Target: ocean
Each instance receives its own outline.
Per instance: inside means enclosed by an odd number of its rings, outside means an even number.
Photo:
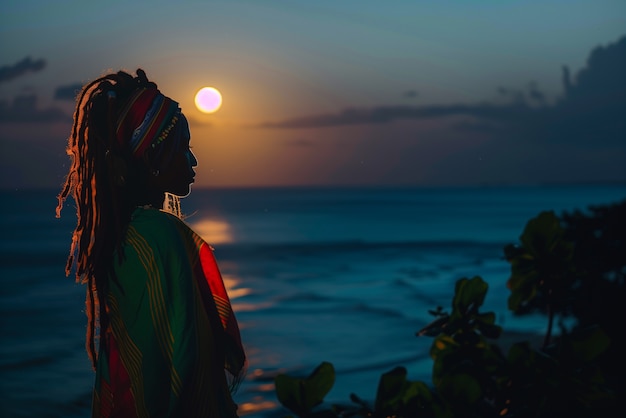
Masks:
[[[508,331],[542,334],[547,324],[543,317],[514,318],[506,309],[509,268],[502,251],[505,244],[516,243],[527,221],[543,210],[566,211],[625,200],[626,185],[607,185],[458,188],[320,188],[198,189],[181,202],[188,223],[212,245],[234,305],[249,360],[248,374],[235,397],[241,416],[256,418],[285,416],[288,412],[278,404],[273,389],[273,376],[282,372],[305,376],[324,360],[335,364],[336,382],[325,401],[349,404],[350,392],[372,402],[380,375],[398,365],[406,366],[410,379],[430,383],[432,362],[428,354],[432,339],[414,334],[433,319],[426,311],[441,306],[448,311],[457,279],[479,275],[490,284],[484,308],[496,313],[498,323]],[[68,200],[61,219],[55,219],[56,190],[1,191],[0,298],[0,417],[89,417],[93,376],[84,347],[84,287],[65,277],[64,269],[75,219],[73,201]]]

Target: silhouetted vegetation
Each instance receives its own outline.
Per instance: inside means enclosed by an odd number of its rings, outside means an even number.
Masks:
[[[489,285],[479,276],[457,280],[450,314],[440,307],[430,312],[436,318],[416,335],[435,337],[430,350],[433,363],[432,384],[408,380],[405,367],[397,367],[381,376],[375,400],[371,404],[352,393],[350,405],[325,405],[323,400],[334,384],[335,374],[332,364],[324,362],[304,379],[279,374],[275,380],[277,396],[280,402],[299,417],[442,417],[564,417],[613,416],[624,410],[623,401],[625,395],[623,322],[626,317],[626,201],[616,204],[589,208],[588,212],[576,211],[558,216],[553,212],[543,212],[528,222],[517,244],[504,247],[504,256],[511,266],[511,273],[507,283],[510,290],[507,307],[518,316],[539,313],[547,316],[547,331],[542,343],[524,341],[512,344],[506,354],[498,341],[503,329],[496,324],[494,312],[480,312]]]

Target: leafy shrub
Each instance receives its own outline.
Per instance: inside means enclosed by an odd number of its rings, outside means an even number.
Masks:
[[[626,316],[626,201],[614,205],[591,207],[589,215],[579,211],[557,217],[554,212],[543,212],[528,222],[518,244],[504,247],[504,256],[511,266],[511,274],[507,283],[511,293],[508,299],[508,308],[519,316],[538,312],[547,316],[548,326],[542,347],[534,348],[528,340],[513,344],[505,355],[496,342],[503,330],[495,322],[495,313],[480,311],[489,287],[480,276],[457,280],[450,314],[440,308],[429,312],[436,318],[416,335],[435,337],[430,351],[433,362],[432,385],[407,380],[406,368],[398,367],[382,375],[373,407],[356,395],[351,395],[352,406],[323,406],[323,398],[334,385],[334,369],[330,363],[322,363],[308,378],[300,379],[279,374],[275,382],[279,401],[299,417],[438,417],[579,417],[613,415],[624,407],[621,401],[626,394],[623,331],[622,322]],[[554,338],[554,319],[558,319],[560,333]],[[567,317],[574,320],[569,328],[565,325]]]

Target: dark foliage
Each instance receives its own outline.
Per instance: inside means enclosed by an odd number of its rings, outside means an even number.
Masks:
[[[625,412],[622,400],[625,394],[622,323],[626,315],[626,201],[612,205],[591,207],[587,213],[577,211],[556,216],[553,212],[543,212],[528,222],[520,238],[520,244],[505,246],[505,257],[511,265],[508,308],[519,315],[539,312],[547,316],[548,327],[542,347],[535,347],[528,341],[516,343],[505,354],[496,342],[502,330],[495,322],[495,313],[480,311],[489,286],[479,277],[463,278],[457,281],[450,314],[444,312],[441,307],[431,313],[436,319],[416,335],[435,337],[429,354],[434,359],[432,385],[407,380],[406,368],[398,367],[382,375],[373,406],[354,394],[350,397],[354,405],[323,405],[323,397],[334,384],[334,370],[329,363],[323,363],[307,379],[297,379],[284,375],[276,377],[278,399],[299,417],[438,417],[567,417],[612,416]],[[554,336],[553,323],[556,317],[560,332]]]

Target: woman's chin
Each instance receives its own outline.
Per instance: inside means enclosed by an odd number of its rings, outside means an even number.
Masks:
[[[190,183],[184,191],[182,190],[181,189],[182,193],[176,195],[180,198],[183,198],[188,196],[191,193],[192,189],[192,184],[194,183]]]
[[[179,188],[173,189],[167,192],[178,197],[181,198],[187,197],[191,192],[192,188],[193,180],[192,182],[184,186],[181,185]]]

